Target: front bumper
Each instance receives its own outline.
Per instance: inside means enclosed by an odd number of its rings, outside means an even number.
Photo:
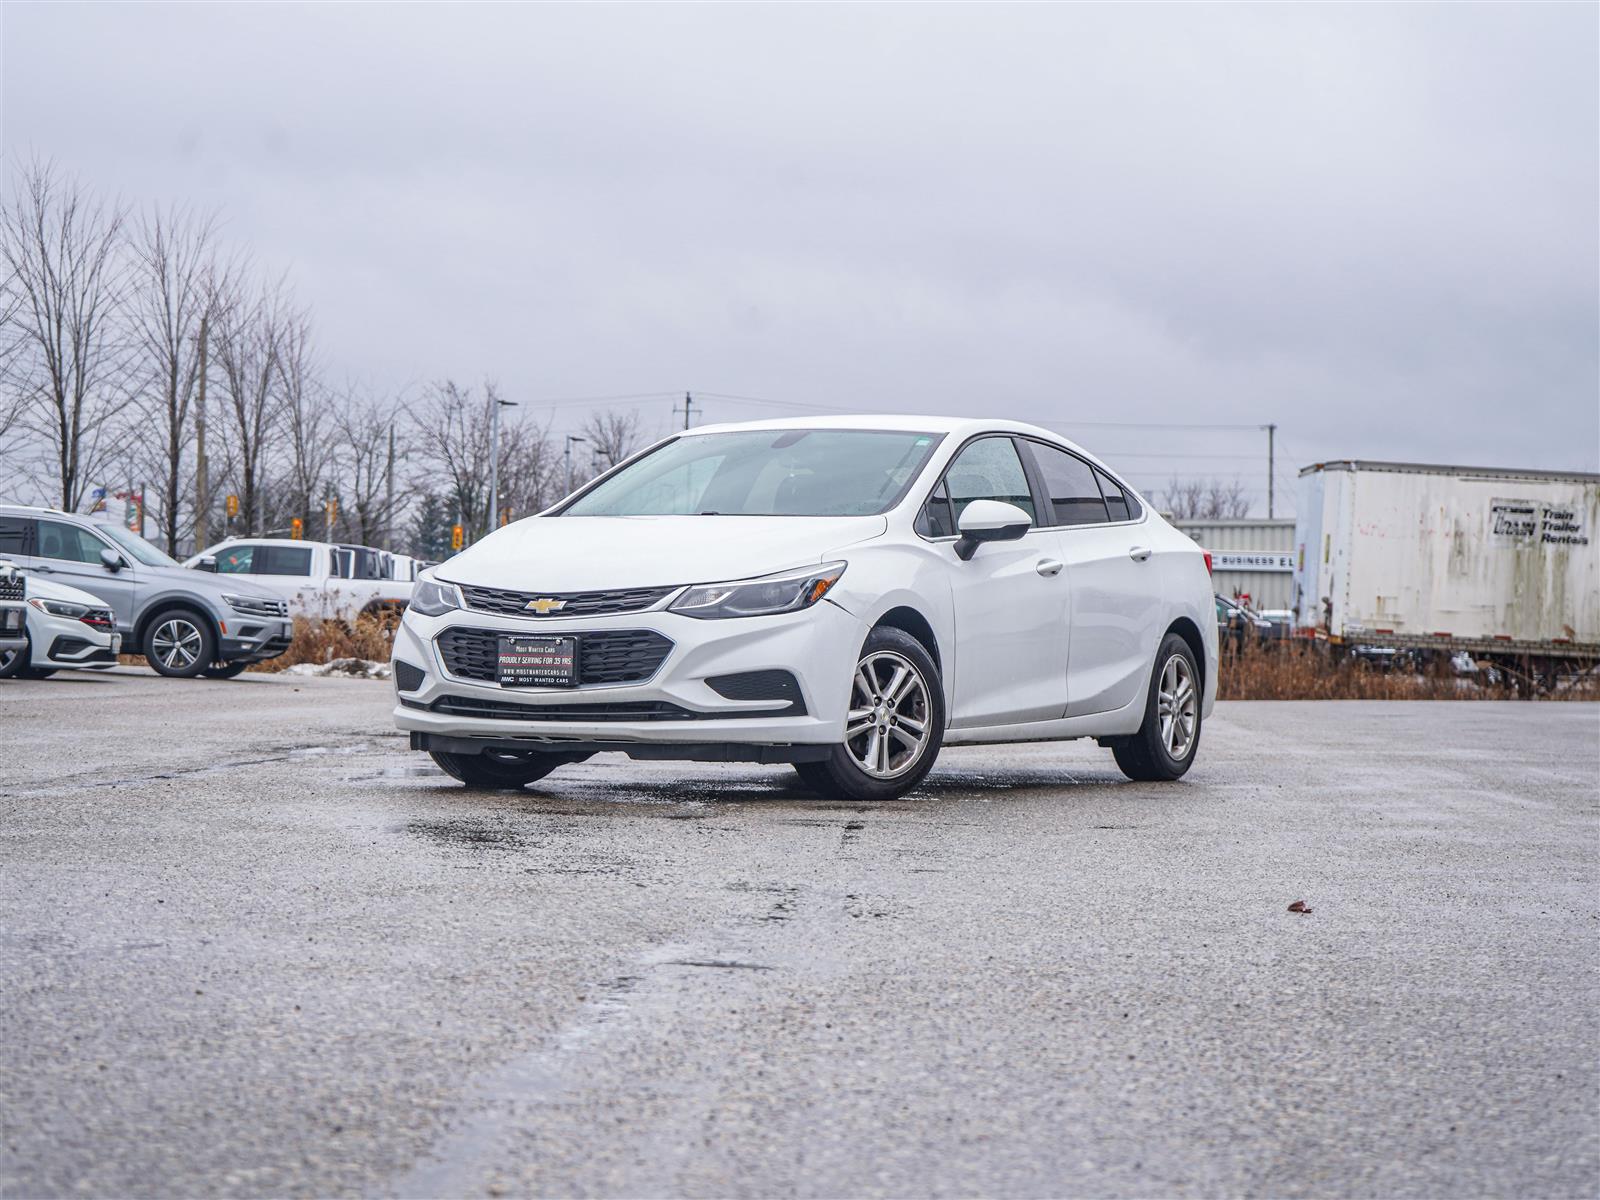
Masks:
[[[218,658],[225,661],[261,661],[277,657],[287,651],[292,639],[292,623],[287,619],[243,616],[235,614],[225,619],[224,626],[227,631],[219,640]]]
[[[842,741],[852,673],[865,633],[857,618],[825,599],[808,610],[768,617],[702,620],[662,610],[602,617],[519,619],[463,610],[432,618],[408,612],[397,634],[394,650],[397,681],[396,726],[413,734],[415,748],[470,750],[493,747],[587,751],[611,748],[650,757],[751,758],[763,761],[792,761],[817,755],[782,748],[824,748]],[[558,688],[512,688],[451,676],[435,639],[452,626],[512,633],[568,636],[608,630],[653,630],[673,644],[652,676],[639,682]],[[800,715],[774,715],[774,700],[729,700],[706,683],[712,677],[776,669],[792,674],[801,692]],[[512,720],[434,711],[436,703],[451,698],[519,706]],[[424,672],[414,690],[400,690],[400,663]],[[646,720],[633,716],[648,705],[673,707]],[[540,719],[539,708],[564,710],[561,719]],[[578,706],[603,706],[585,715]]]

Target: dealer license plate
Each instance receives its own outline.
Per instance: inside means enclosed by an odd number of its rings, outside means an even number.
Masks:
[[[501,687],[552,686],[571,687],[577,685],[577,639],[573,637],[535,637],[516,635],[501,635],[499,642],[497,679]]]

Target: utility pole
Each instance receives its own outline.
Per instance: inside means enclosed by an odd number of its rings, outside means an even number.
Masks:
[[[489,398],[491,405],[491,437],[490,490],[488,516],[486,533],[492,533],[498,526],[498,454],[499,432],[499,408],[517,406],[517,402],[503,400],[491,394]]]
[[[692,409],[693,405],[692,394],[686,390],[683,408],[680,410],[675,407],[673,411],[675,413],[682,411],[684,418],[684,423],[683,428],[687,431],[691,426]]]
[[[198,339],[198,388],[196,418],[197,451],[196,455],[195,550],[199,551],[208,545],[208,483],[206,449],[206,397],[208,342],[208,312],[202,314]]]
[[[1269,466],[1268,489],[1268,519],[1274,518],[1275,475],[1275,431],[1277,427],[1273,422],[1263,426],[1268,434],[1268,460]]]
[[[395,437],[392,423],[388,432],[388,446],[386,464],[384,520],[384,548],[391,553],[394,552],[393,520],[394,516],[394,477]]]
[[[584,442],[588,440],[585,436],[568,434],[565,441],[564,455],[565,463],[565,490],[567,495],[571,495],[573,488],[572,463],[571,457],[573,442]]]

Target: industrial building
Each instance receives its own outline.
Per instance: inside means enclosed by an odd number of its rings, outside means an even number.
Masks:
[[[1244,601],[1255,611],[1292,608],[1295,520],[1288,518],[1178,519],[1172,522],[1212,554],[1214,589],[1219,594]]]

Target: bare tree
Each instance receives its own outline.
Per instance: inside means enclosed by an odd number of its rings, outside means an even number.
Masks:
[[[470,541],[487,533],[490,447],[489,409],[499,398],[494,385],[487,382],[481,395],[448,379],[429,388],[419,403],[410,410],[414,424],[414,460],[426,468],[420,481],[449,507],[453,519],[463,524]],[[558,495],[555,461],[545,429],[509,421],[500,431],[499,476],[501,495],[513,513],[532,513],[548,505]]]
[[[276,365],[277,386],[279,391],[278,422],[289,453],[286,484],[281,490],[279,524],[296,515],[306,520],[308,528],[322,528],[314,524],[316,512],[332,497],[331,480],[336,458],[338,414],[333,411],[331,400],[317,376],[310,344],[310,325],[305,313],[284,313]]]
[[[429,387],[412,410],[418,461],[424,468],[424,482],[439,493],[453,520],[464,524],[470,537],[482,536],[487,519],[488,466],[490,450],[490,432],[487,405],[472,390],[447,379]]]
[[[241,515],[245,532],[256,533],[261,527],[266,470],[265,453],[277,412],[279,364],[289,318],[281,285],[268,285],[258,291],[239,284],[219,299],[212,340],[224,394],[226,439],[237,465]]]
[[[639,413],[635,411],[604,410],[590,415],[584,426],[584,434],[597,466],[602,470],[607,470],[629,457],[641,442]]]
[[[499,476],[503,511],[514,517],[530,515],[539,512],[562,497],[565,492],[562,463],[546,427],[523,423],[502,431]]]
[[[1205,516],[1210,519],[1238,519],[1247,516],[1249,511],[1249,496],[1244,486],[1237,478],[1227,483],[1213,478],[1207,485],[1205,496]]]
[[[1247,516],[1249,511],[1249,497],[1246,487],[1237,479],[1227,484],[1218,479],[1182,478],[1174,476],[1164,490],[1163,505],[1176,519],[1197,520],[1238,519]]]
[[[132,238],[131,272],[127,308],[145,396],[148,425],[159,435],[140,442],[145,465],[160,476],[160,533],[169,554],[177,554],[179,539],[193,527],[193,515],[184,520],[193,481],[194,404],[202,358],[200,344],[202,328],[213,303],[214,288],[227,283],[215,255],[215,217],[175,208],[148,212]]]
[[[344,512],[361,544],[392,548],[399,512],[405,505],[393,496],[392,482],[397,460],[407,452],[406,437],[395,429],[401,407],[396,400],[376,399],[351,389],[341,399],[337,421],[340,455],[348,494]]]
[[[12,313],[6,326],[8,368],[6,386],[26,419],[51,448],[53,476],[62,508],[77,509],[94,477],[114,455],[118,419],[123,409],[122,344],[117,322],[124,284],[123,248],[124,216],[122,209],[85,190],[76,180],[60,177],[49,163],[36,161],[18,168],[18,192],[0,204],[0,265],[7,294],[0,307]]]

